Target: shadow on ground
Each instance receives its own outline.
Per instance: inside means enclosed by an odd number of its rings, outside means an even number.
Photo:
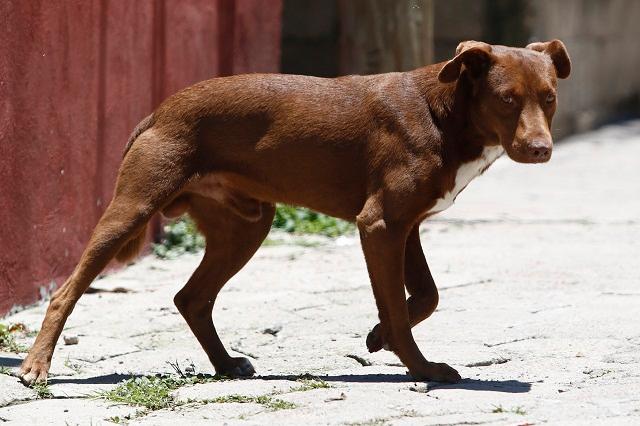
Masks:
[[[457,389],[461,389],[477,391],[487,391],[511,393],[525,393],[530,391],[532,386],[531,383],[514,380],[492,380],[464,379],[457,383],[453,384],[434,382],[427,382],[424,388],[418,390],[428,392],[434,390]],[[356,374],[352,375],[336,375],[318,376],[319,379],[329,382],[362,383],[400,383],[404,382],[421,383],[413,381],[408,375],[402,374]],[[259,376],[249,379],[276,380],[297,380],[301,376],[279,375],[270,375],[268,376]]]
[[[468,379],[464,379],[459,382],[454,384],[437,383],[433,382],[427,383],[425,391],[427,392],[435,390],[457,389],[461,389],[477,391],[486,391],[512,393],[525,393],[530,391],[532,387],[531,383],[518,381],[519,380],[490,380]]]
[[[423,388],[416,388],[417,392],[430,392],[435,390],[462,389],[476,391],[486,391],[512,393],[525,393],[531,390],[531,383],[514,380],[492,380],[464,379],[457,383],[451,384],[432,382],[427,382]],[[317,378],[329,382],[358,383],[419,383],[412,380],[408,375],[402,374],[342,374],[340,375],[312,376],[310,374],[307,378]],[[117,384],[128,379],[143,377],[143,375],[119,374],[113,374],[81,378],[77,377],[52,377],[48,380],[48,384],[92,384]],[[292,375],[266,375],[237,380],[286,380],[295,381],[308,376]],[[17,358],[0,357],[0,366],[9,367],[18,367],[22,360]]]
[[[49,379],[48,383],[52,385],[55,384],[97,384],[95,385],[117,384],[125,380],[142,377],[145,377],[142,375],[120,374],[115,373],[106,375],[83,378],[71,377],[54,377]]]
[[[23,359],[19,358],[0,357],[0,367],[18,367],[22,364],[22,360]]]

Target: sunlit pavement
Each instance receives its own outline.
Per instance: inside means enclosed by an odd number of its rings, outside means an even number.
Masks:
[[[91,397],[98,391],[112,388],[129,376],[174,372],[168,361],[197,373],[213,374],[211,365],[172,303],[173,294],[185,283],[201,257],[190,254],[168,262],[151,257],[93,284],[104,291],[123,286],[129,293],[100,292],[84,295],[68,321],[64,334],[78,335],[79,344],[67,347],[60,339],[53,361],[49,388],[54,399],[36,399],[36,392],[21,385],[13,375],[23,355],[0,353],[0,413],[0,420],[21,423],[98,423],[107,419],[150,424],[246,423],[251,424],[520,424],[550,422],[554,424],[640,424],[640,121],[633,121],[567,139],[556,145],[550,164],[518,165],[504,156],[459,196],[454,207],[421,227],[423,247],[440,291],[440,306],[432,317],[414,329],[415,338],[429,360],[451,363],[465,379],[454,385],[412,382],[391,352],[368,354],[364,337],[378,319],[361,251],[355,236],[306,244],[287,243],[264,246],[252,261],[226,286],[217,301],[214,317],[219,333],[230,351],[251,358],[259,376],[249,380],[224,381],[185,386],[174,392],[172,407],[151,412]],[[39,329],[46,306],[36,306],[2,320]],[[213,402],[213,398],[232,395],[267,396],[295,404],[295,408],[269,406],[252,397],[229,403]],[[296,378],[304,373],[320,377],[330,387],[303,389]]]

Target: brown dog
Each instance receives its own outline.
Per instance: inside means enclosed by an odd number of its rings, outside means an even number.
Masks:
[[[174,217],[188,211],[203,232],[208,244],[201,264],[174,301],[219,374],[253,375],[254,369],[246,358],[231,358],[218,337],[210,314],[219,289],[253,256],[270,229],[276,201],[306,207],[357,223],[380,318],[366,340],[370,352],[389,347],[408,368],[413,378],[452,382],[461,378],[451,366],[426,361],[413,339],[411,328],[431,315],[438,302],[438,293],[421,249],[418,227],[422,220],[450,206],[458,193],[505,151],[515,162],[534,163],[549,161],[552,145],[550,126],[556,107],[556,78],[568,78],[571,63],[563,43],[557,40],[517,49],[471,41],[460,43],[452,60],[407,72],[331,79],[286,75],[244,75],[213,79],[190,86],[166,100],[155,112],[140,123],[131,137],[119,172],[114,197],[94,231],[76,269],[51,300],[40,332],[20,371],[25,383],[46,380],[55,344],[74,305],[93,280],[114,256],[123,261],[135,255],[143,239],[146,223],[157,210]],[[405,287],[411,296],[405,301]]]

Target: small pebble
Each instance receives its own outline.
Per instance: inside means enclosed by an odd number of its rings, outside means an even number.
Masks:
[[[63,338],[65,345],[74,345],[78,344],[79,340],[78,336],[74,335],[64,335]]]
[[[344,392],[342,392],[339,397],[328,398],[323,401],[327,402],[338,401],[346,400],[347,396]]]
[[[275,326],[264,329],[263,332],[265,334],[269,334],[273,336],[275,336],[282,330],[282,326],[280,325],[275,325]]]

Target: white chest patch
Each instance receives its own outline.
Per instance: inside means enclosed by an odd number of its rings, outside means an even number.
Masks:
[[[480,157],[472,161],[460,165],[456,173],[455,182],[454,187],[441,198],[437,200],[435,205],[429,210],[429,214],[434,214],[443,211],[453,205],[456,197],[469,183],[473,179],[481,174],[498,158],[505,152],[502,146],[492,146],[490,147],[485,147]]]

